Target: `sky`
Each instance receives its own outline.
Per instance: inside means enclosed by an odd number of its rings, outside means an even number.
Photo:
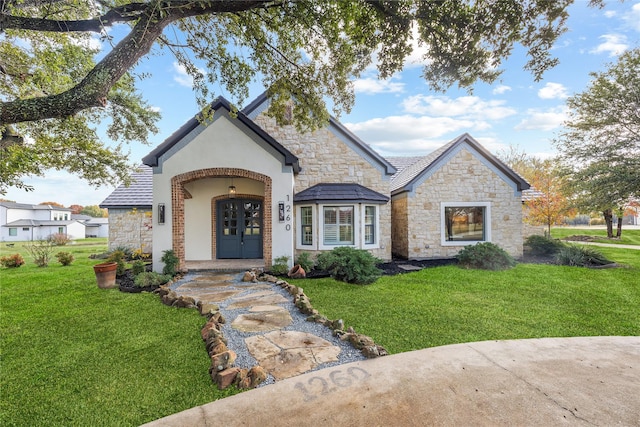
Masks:
[[[510,146],[542,158],[552,157],[556,151],[552,141],[566,117],[566,97],[585,91],[590,80],[589,73],[601,71],[616,61],[618,56],[625,51],[640,46],[640,1],[626,1],[608,0],[604,9],[590,8],[587,0],[577,0],[569,9],[568,31],[555,43],[552,54],[560,60],[559,65],[545,73],[541,81],[535,82],[533,76],[522,68],[527,60],[523,49],[516,47],[511,58],[501,67],[504,71],[499,80],[493,84],[477,83],[472,94],[454,87],[445,93],[433,92],[421,76],[421,65],[410,59],[403,71],[384,81],[377,79],[375,70],[369,70],[353,83],[357,94],[351,113],[341,115],[338,120],[384,157],[425,155],[467,131],[493,154],[508,150]],[[169,53],[162,56],[152,55],[141,61],[135,71],[152,75],[139,84],[140,91],[151,106],[163,115],[158,125],[160,132],[151,137],[152,144],[147,146],[137,143],[129,146],[132,163],[138,163],[146,155],[198,112],[190,78]],[[32,178],[24,180],[36,189],[31,192],[11,188],[3,198],[23,203],[57,202],[63,204],[98,205],[114,190],[113,186],[93,188],[81,179],[61,171],[51,170],[42,178]],[[266,89],[254,83],[251,87],[248,103]]]

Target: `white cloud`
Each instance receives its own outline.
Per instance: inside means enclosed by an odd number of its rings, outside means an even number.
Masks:
[[[177,62],[174,61],[172,64],[175,74],[173,80],[179,84],[179,85],[191,88],[193,87],[193,77],[188,74],[185,67]],[[204,70],[198,68],[198,70],[202,75],[207,74]]]
[[[385,93],[399,93],[404,91],[404,83],[394,82],[392,80],[393,78],[386,80],[381,80],[373,78],[362,78],[354,81],[354,89],[356,93],[372,94]]]
[[[566,111],[565,107],[559,107],[546,111],[542,111],[535,109],[531,109],[527,110],[527,117],[514,127],[517,130],[531,130],[550,131],[562,125],[566,118]]]
[[[632,6],[629,13],[623,17],[624,21],[632,28],[636,31],[640,31],[640,1]]]
[[[425,55],[429,53],[429,47],[424,44],[425,43],[419,44],[419,36],[417,26],[414,22],[414,26],[412,28],[412,38],[411,42],[412,50],[411,54],[406,58],[404,64],[406,68],[419,67],[426,63]]]
[[[629,46],[627,43],[627,38],[625,35],[615,34],[606,34],[599,37],[599,39],[605,40],[589,52],[593,54],[608,53],[610,57],[617,56],[627,50]]]
[[[150,105],[149,110],[153,112],[158,112],[158,113],[162,111],[161,107],[157,106],[151,106]]]
[[[505,106],[506,101],[500,100],[495,100],[485,101],[476,96],[464,96],[453,99],[442,96],[420,95],[416,95],[408,98],[403,101],[403,106],[405,111],[417,114],[427,114],[435,116],[456,117],[466,118],[476,120],[498,120],[512,115],[516,113],[514,109]]]
[[[610,18],[615,17],[617,13],[615,12],[617,11],[605,11],[604,14],[605,17]]]
[[[565,86],[559,83],[548,82],[543,88],[539,89],[538,94],[541,99],[564,99],[568,97],[567,90]]]
[[[499,85],[493,89],[492,93],[495,94],[502,94],[512,90],[513,89],[509,86],[505,85]]]

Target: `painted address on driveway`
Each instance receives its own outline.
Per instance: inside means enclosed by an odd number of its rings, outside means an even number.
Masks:
[[[302,392],[304,401],[307,402],[314,400],[319,396],[326,395],[336,391],[340,388],[347,388],[368,378],[371,375],[365,370],[358,367],[351,367],[346,370],[345,375],[342,370],[334,370],[329,375],[329,380],[319,376],[312,377],[307,381],[306,385],[301,382],[297,382],[294,387]]]

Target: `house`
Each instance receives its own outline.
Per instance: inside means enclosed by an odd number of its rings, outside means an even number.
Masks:
[[[48,205],[34,205],[2,201],[0,205],[0,240],[8,242],[23,241],[46,240],[50,235],[58,233],[65,234],[72,239],[85,238],[85,223],[71,218],[71,209]]]
[[[116,188],[98,207],[108,210],[108,233],[109,251],[122,246],[132,249],[140,249],[147,254],[151,252],[153,236],[152,205],[153,196],[152,179],[152,168],[142,165],[131,175],[131,184],[127,186],[123,184]]]
[[[154,270],[160,270],[163,250],[174,249],[182,267],[225,259],[255,259],[268,268],[276,258],[287,256],[290,263],[303,251],[314,255],[341,245],[365,249],[380,259],[389,260],[393,254],[406,257],[447,257],[455,255],[463,245],[492,240],[516,256],[522,255],[521,191],[529,185],[466,134],[426,157],[403,162],[383,157],[333,118],[323,129],[301,134],[291,125],[280,126],[265,113],[269,106],[269,98],[263,94],[241,111],[235,112],[227,100],[220,98],[211,105],[214,115],[205,121],[192,118],[142,160],[148,168],[142,168],[131,187],[117,189],[99,206],[108,208],[112,230],[114,226],[112,215],[126,216],[144,209],[146,214],[151,212]],[[132,232],[116,241],[115,231],[110,231],[110,245],[127,245],[127,238],[137,239],[131,227]]]
[[[97,217],[93,217],[88,215],[76,214],[72,214],[71,219],[80,221],[84,223],[85,227],[85,238],[93,238],[98,237],[100,238],[109,237],[109,222],[108,218]]]

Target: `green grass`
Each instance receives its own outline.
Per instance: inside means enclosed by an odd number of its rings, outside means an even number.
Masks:
[[[596,242],[616,244],[633,245],[640,245],[640,229],[625,229],[623,225],[621,239],[608,239],[606,229],[601,228],[591,229],[557,227],[551,228],[551,233],[552,237],[561,239],[569,236],[580,235],[594,236],[599,237]],[[614,227],[614,236],[617,230]]]
[[[464,270],[454,266],[434,268],[404,275],[383,277],[370,286],[347,285],[330,279],[290,281],[304,288],[314,307],[330,319],[342,318],[347,326],[351,325],[359,332],[369,336],[393,353],[449,344],[484,340],[525,338],[614,335],[640,335],[640,251],[608,248],[601,248],[604,254],[614,260],[634,266],[629,268],[595,270],[582,268],[545,265],[519,264],[513,269],[499,272],[476,270]]]
[[[0,247],[0,256],[21,252],[27,264],[17,269],[0,269],[1,314],[0,319],[0,352],[2,362],[0,380],[0,426],[46,425],[51,426],[90,425],[99,426],[134,426],[233,394],[235,390],[219,391],[208,376],[209,360],[198,332],[205,321],[195,310],[178,309],[162,305],[154,294],[128,294],[115,290],[99,290],[91,266],[101,261],[88,259],[88,254],[104,252],[107,243],[104,238],[58,248],[73,253],[77,260],[70,266],[62,267],[54,258],[49,267],[38,269],[19,243],[14,248]]]

